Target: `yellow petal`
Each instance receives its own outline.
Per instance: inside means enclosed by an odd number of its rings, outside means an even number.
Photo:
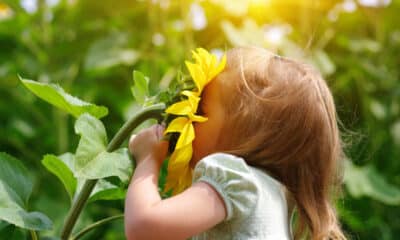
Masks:
[[[212,55],[206,50],[203,48],[198,48],[196,49],[199,55],[202,60],[203,67],[206,71],[210,67],[211,59]]]
[[[213,73],[215,72],[217,63],[217,59],[215,55],[212,55],[211,54],[209,62],[210,61],[208,70],[207,79],[209,81],[213,79]]]
[[[203,66],[205,63],[203,59],[201,57],[196,51],[192,51],[192,55],[195,60],[196,64],[201,65],[199,66]]]
[[[167,192],[171,190],[173,190],[173,195],[175,195],[179,193],[184,191],[186,189],[191,186],[192,182],[192,169],[187,165],[178,169],[168,169],[168,172],[166,184],[163,191]]]
[[[181,92],[181,94],[188,97],[189,98],[191,97],[196,98],[200,100],[200,97],[199,97],[197,92],[185,90]]]
[[[198,89],[198,94],[200,94],[206,85],[218,74],[223,70],[226,64],[226,55],[223,56],[219,64],[217,63],[217,59],[215,55],[211,54],[206,50],[202,48],[198,48],[192,52],[193,58],[195,59],[195,63],[185,62],[193,79]]]
[[[185,126],[190,120],[188,118],[184,117],[179,117],[177,118],[176,118],[170,122],[167,128],[164,132],[164,134],[170,133],[173,132],[182,132]]]
[[[191,144],[190,144],[183,147],[180,149],[175,149],[175,150],[172,154],[169,161],[169,167],[176,167],[180,165],[184,165],[189,163],[192,157],[193,150]]]
[[[187,169],[190,169],[189,165],[192,155],[192,148],[191,144],[183,148],[178,150],[176,149],[171,156],[168,165],[168,172],[166,184],[164,188],[166,193],[172,189],[174,194],[181,192],[185,187],[190,186],[190,181],[188,186],[187,184],[188,180],[182,180],[182,178],[187,179]],[[185,182],[186,186],[183,186]]]
[[[183,192],[186,189],[192,185],[192,171],[188,165],[181,173],[176,189],[174,189],[173,193],[176,194]]]
[[[176,145],[175,149],[180,149],[189,144],[191,145],[191,144],[195,137],[195,133],[194,128],[190,120],[184,126],[184,127],[181,132]]]
[[[182,92],[182,95],[184,95],[188,97],[189,104],[191,105],[192,111],[193,114],[197,112],[198,105],[200,100],[200,97],[198,97],[198,93],[186,90]]]
[[[221,72],[222,72],[226,65],[226,54],[224,54],[218,66],[216,66],[216,67],[212,73],[210,77],[212,79]]]
[[[191,63],[187,61],[185,62],[191,76],[197,88],[198,92],[201,92],[205,85],[206,79],[204,73],[202,69],[199,65]]]
[[[187,163],[181,162],[177,162],[173,160],[171,160],[168,165],[168,172],[181,172],[187,165]],[[178,179],[178,175],[174,175],[176,176],[174,178]],[[172,175],[171,178],[173,178]]]
[[[208,120],[208,118],[202,116],[191,114],[190,113],[189,118],[190,120],[194,122],[204,122]]]
[[[184,101],[179,102],[172,105],[168,107],[165,111],[166,113],[178,115],[187,115],[193,111],[191,104],[188,100],[184,100]]]
[[[178,179],[179,178],[173,179],[172,180],[169,176],[173,174],[170,172],[168,172],[168,174],[166,182],[164,188],[164,192],[166,193],[172,190],[173,192],[173,195],[175,195],[174,191],[173,191],[175,187],[176,185],[177,187]]]

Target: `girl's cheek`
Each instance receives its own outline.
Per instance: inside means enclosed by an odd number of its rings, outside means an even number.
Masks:
[[[203,139],[205,138],[205,130],[203,126],[206,123],[198,123],[194,125],[195,131],[195,138],[193,142],[193,157],[196,162],[202,158],[207,147],[207,139]]]

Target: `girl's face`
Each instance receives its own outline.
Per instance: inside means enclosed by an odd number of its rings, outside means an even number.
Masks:
[[[199,107],[199,114],[208,118],[206,122],[194,124],[195,134],[195,138],[193,144],[193,155],[191,163],[193,167],[199,160],[208,155],[217,151],[217,144],[224,118],[224,112],[223,107],[220,100],[219,93],[219,86],[216,78],[211,83],[207,85],[203,92],[201,101]]]

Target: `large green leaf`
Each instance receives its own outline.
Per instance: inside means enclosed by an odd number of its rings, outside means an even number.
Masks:
[[[78,165],[76,174],[80,177],[88,179],[96,179],[103,178],[111,176],[118,176],[123,182],[127,182],[132,172],[131,162],[129,158],[127,149],[121,149],[111,153],[104,151],[100,153],[93,158],[88,161],[82,161],[83,159],[77,157],[77,163]]]
[[[37,230],[51,229],[52,223],[44,214],[37,212],[26,212],[27,203],[33,187],[32,180],[29,176],[29,173],[25,167],[15,158],[5,153],[0,153],[0,219],[22,228]]]
[[[79,117],[75,123],[75,132],[81,136],[81,138],[77,149],[76,154],[75,170],[78,171],[94,158],[101,153],[106,150],[106,146],[108,141],[105,129],[103,123],[92,116],[88,114],[84,114],[80,117]]]
[[[33,93],[40,98],[49,103],[71,114],[77,118],[84,113],[89,113],[94,116],[98,118],[102,118],[108,114],[108,109],[103,106],[98,106],[81,100],[67,93],[58,85],[54,84],[42,83],[35,81],[24,79],[20,77],[20,79],[25,86]]]
[[[69,195],[71,199],[73,198],[77,185],[77,180],[74,176],[72,171],[70,169],[61,159],[54,155],[48,154],[47,153],[42,160],[42,164],[52,173],[58,177],[63,184]]]
[[[366,196],[390,205],[400,205],[400,189],[397,187],[387,182],[385,178],[372,166],[368,165],[367,166],[359,167],[355,166],[351,161],[346,161],[344,179],[345,185],[350,194],[354,197],[359,197]]]
[[[84,114],[75,122],[75,129],[76,133],[82,135],[76,152],[74,169],[75,171],[76,177],[88,179],[98,179],[113,176],[118,176],[122,181],[127,182],[132,172],[132,164],[129,157],[127,149],[120,149],[111,153],[106,151],[107,139],[106,133],[102,122],[88,114]]]
[[[131,90],[134,97],[137,102],[142,105],[145,103],[146,99],[149,95],[149,87],[148,89],[149,82],[149,78],[147,77],[142,73],[138,71],[133,71],[133,76],[134,84],[132,88],[131,86]]]

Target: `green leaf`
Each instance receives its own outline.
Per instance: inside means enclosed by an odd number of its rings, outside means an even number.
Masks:
[[[1,208],[0,206],[1,216],[2,219],[19,227],[32,230],[48,230],[52,228],[52,223],[50,219],[45,215],[43,213],[37,212],[28,212],[25,210],[21,208],[16,207],[14,208]]]
[[[74,168],[76,177],[87,179],[98,179],[113,176],[118,176],[123,182],[128,181],[132,172],[132,166],[127,149],[120,149],[111,153],[106,151],[107,138],[105,130],[102,122],[88,114],[84,114],[76,121],[75,128],[76,133],[81,135],[81,139],[79,143],[75,157],[75,163]]]
[[[136,50],[128,47],[128,40],[126,34],[117,33],[98,40],[92,44],[90,48],[86,57],[84,66],[86,71],[92,73],[105,73],[109,69],[120,65],[124,65],[128,66],[132,65],[137,62],[140,56],[139,52]]]
[[[390,205],[400,205],[400,189],[397,187],[387,182],[385,178],[372,166],[368,165],[367,166],[359,167],[355,166],[351,161],[346,161],[345,166],[344,182],[347,189],[352,196],[358,198],[364,196],[370,197],[376,200],[384,203]]]
[[[133,73],[134,86],[130,88],[135,99],[138,103],[142,105],[145,103],[146,99],[149,95],[149,87],[148,89],[149,82],[149,78],[143,75],[145,74],[142,73],[134,70]]]
[[[89,198],[89,202],[92,202],[100,200],[117,200],[124,199],[126,195],[126,190],[119,188],[109,188],[111,189],[106,189],[98,192],[94,194]]]
[[[75,189],[73,190],[71,195],[73,200],[73,198],[77,192],[78,193],[79,193],[84,184],[86,180],[85,178],[76,178],[75,175],[75,167],[74,169],[75,158],[74,154],[68,152],[56,157],[59,160],[64,164],[64,166],[68,168],[68,171],[72,174],[71,178],[72,177],[76,183]],[[119,186],[112,184],[106,180],[104,179],[100,179],[97,183],[91,194],[91,196],[97,193],[105,190],[115,188]]]
[[[124,182],[128,181],[132,172],[132,164],[129,158],[127,149],[121,149],[111,153],[104,151],[100,153],[94,158],[90,159],[90,161],[81,161],[79,166],[77,169],[77,176],[87,179],[96,179],[103,178],[111,176],[117,176]],[[80,159],[77,156],[77,162],[78,164]]]
[[[29,177],[29,173],[19,160],[4,152],[0,152],[0,159],[1,163],[0,168],[0,182],[11,188],[18,196],[20,205],[26,206],[33,187],[32,179]]]
[[[17,240],[26,239],[26,233],[22,232],[20,228],[19,230],[15,225],[9,224],[5,222],[0,222],[1,223],[5,223],[4,226],[0,227],[0,236],[7,236],[7,240]]]
[[[50,229],[52,226],[50,219],[43,214],[38,212],[27,212],[25,209],[33,187],[32,180],[29,176],[29,173],[23,165],[19,161],[19,160],[5,153],[0,153],[0,219],[22,228],[34,230],[41,230]]]
[[[40,98],[49,103],[71,114],[77,118],[84,113],[89,113],[94,116],[98,118],[102,118],[108,114],[108,109],[103,106],[98,106],[81,100],[65,92],[59,85],[53,84],[42,83],[35,81],[24,79],[20,77],[21,82],[33,93]]]
[[[75,155],[76,159],[75,166],[75,170],[79,171],[79,169],[83,168],[87,163],[91,161],[104,151],[106,150],[107,140],[106,130],[105,129],[103,123],[99,120],[88,114],[84,114],[78,118],[75,124],[75,132],[81,136],[81,138]]]
[[[336,67],[329,56],[325,51],[320,49],[317,49],[313,51],[312,56],[310,59],[311,63],[316,67],[319,69],[322,74],[322,75],[327,76],[332,74],[336,71]]]
[[[57,156],[48,154],[44,156],[42,160],[42,164],[52,173],[58,177],[63,184],[69,195],[72,200],[73,197],[76,189],[77,183],[77,181],[69,167],[59,158]]]

